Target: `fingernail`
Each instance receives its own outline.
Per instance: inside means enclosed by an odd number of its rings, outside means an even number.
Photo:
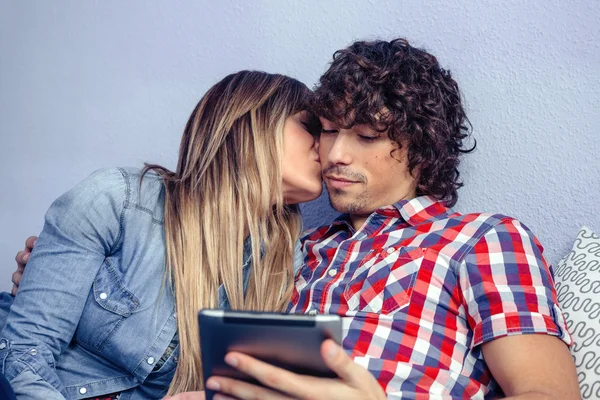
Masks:
[[[35,244],[37,243],[37,240],[35,240],[32,245],[32,247],[36,245]]]
[[[225,358],[225,362],[230,365],[234,367],[236,367],[238,364],[238,360],[237,358],[233,356],[227,355]]]
[[[326,353],[326,357],[331,360],[337,355],[338,350],[338,346],[334,344],[330,344],[329,347],[329,348]]]
[[[31,254],[27,254],[23,256],[23,261],[25,261],[25,262],[29,259],[30,255]]]
[[[220,390],[220,386],[218,382],[212,378],[208,380],[206,386],[208,389],[217,391]]]

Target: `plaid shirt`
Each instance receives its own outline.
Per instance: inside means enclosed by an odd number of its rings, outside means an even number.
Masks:
[[[379,209],[370,216],[359,231],[355,231],[344,215],[328,226],[307,232],[302,241],[305,265],[298,273],[289,312],[337,314],[343,318],[343,345],[357,363],[365,367],[375,376],[390,398],[487,398],[502,394],[483,359],[481,344],[502,336],[525,333],[540,333],[558,336],[569,345],[571,340],[557,302],[551,269],[542,255],[543,248],[528,228],[514,219],[502,215],[453,213],[442,204],[429,197],[419,197]]]

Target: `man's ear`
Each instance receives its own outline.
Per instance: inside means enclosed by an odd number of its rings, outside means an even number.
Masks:
[[[391,152],[390,151],[390,156],[397,161],[402,164],[408,164],[408,143],[403,143],[393,139],[389,139],[393,142],[393,148]]]

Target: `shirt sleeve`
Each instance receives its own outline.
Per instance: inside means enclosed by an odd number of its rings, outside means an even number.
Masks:
[[[503,336],[528,333],[537,333],[557,336],[570,346],[572,341],[563,316],[557,304],[557,298],[550,266],[542,255],[542,246],[529,229],[519,222],[510,218],[506,218],[479,239],[466,255],[459,267],[459,279],[469,325],[473,333],[472,348],[489,341]]]
[[[122,217],[129,193],[124,173],[119,169],[99,170],[55,201],[46,214],[44,226],[23,275],[19,291],[6,318],[6,323],[0,334],[0,361],[1,371],[11,383],[16,393],[27,393],[35,389],[37,398],[59,398],[66,395],[62,384],[55,371],[55,364],[72,339],[97,272],[120,238]]]

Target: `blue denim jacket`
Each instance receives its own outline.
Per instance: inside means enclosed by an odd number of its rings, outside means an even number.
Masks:
[[[46,214],[45,224],[23,275],[18,295],[14,298],[7,293],[0,295],[0,369],[10,382],[18,397],[41,399],[81,399],[114,392],[122,392],[121,399],[157,399],[165,396],[176,367],[178,348],[160,368],[154,368],[176,333],[176,319],[174,295],[165,281],[165,247],[163,223],[164,191],[160,178],[154,173],[146,174],[140,187],[140,169],[115,168],[98,171],[55,201]],[[244,249],[243,277],[245,290],[250,269],[249,240]],[[219,291],[221,308],[229,307],[223,286]],[[295,259],[295,269],[303,264],[300,252]]]

